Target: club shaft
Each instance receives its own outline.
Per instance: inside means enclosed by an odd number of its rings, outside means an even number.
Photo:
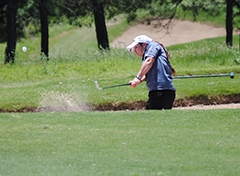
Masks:
[[[196,75],[182,76],[173,76],[173,79],[179,79],[194,78],[199,78],[214,77],[223,77],[230,76],[228,77],[233,78],[234,77],[234,73],[232,72],[229,74],[216,74],[202,75]]]
[[[115,88],[116,87],[127,86],[131,85],[128,83],[126,84],[120,84],[106,87],[102,87],[102,89]]]

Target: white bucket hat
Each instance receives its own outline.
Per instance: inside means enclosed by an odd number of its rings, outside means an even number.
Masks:
[[[145,35],[140,35],[134,38],[132,43],[126,47],[127,50],[131,52],[134,52],[134,48],[137,44],[142,43],[148,43],[152,41],[152,39]]]

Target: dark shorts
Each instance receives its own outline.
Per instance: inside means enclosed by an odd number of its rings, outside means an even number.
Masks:
[[[147,109],[156,109],[160,110],[165,109],[172,109],[173,103],[175,99],[176,94],[175,91],[171,90],[158,90],[154,91],[150,91],[148,95],[149,99],[148,98]]]

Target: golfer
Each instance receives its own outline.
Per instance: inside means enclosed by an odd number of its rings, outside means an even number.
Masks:
[[[146,81],[146,85],[149,92],[148,97],[149,97],[147,105],[147,109],[160,109],[158,110],[167,109],[172,109],[173,103],[175,99],[175,89],[172,83],[172,74],[175,74],[175,71],[170,64],[169,59],[170,55],[163,45],[157,42],[151,41],[153,40],[145,35],[139,35],[133,39],[133,43],[126,47],[128,51],[135,52],[136,55],[142,58],[142,65],[138,73],[134,79],[129,82],[130,85],[133,89],[144,81]]]

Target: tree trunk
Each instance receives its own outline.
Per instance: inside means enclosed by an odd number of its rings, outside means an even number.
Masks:
[[[233,31],[233,27],[232,23],[233,19],[233,0],[226,0],[227,5],[226,14],[226,45],[230,47],[232,46]]]
[[[17,4],[17,0],[10,0],[8,1],[7,10],[7,45],[5,51],[5,64],[8,63],[14,63],[15,58],[16,40],[16,22]]]
[[[49,57],[48,59],[49,53],[49,40],[48,17],[47,4],[47,0],[40,0],[39,3],[40,18],[41,26],[41,53],[42,57],[46,57],[48,61]]]
[[[93,4],[94,8],[93,13],[94,13],[94,17],[96,32],[97,39],[98,45],[98,47],[101,51],[102,49],[109,50],[109,44],[107,30],[105,20],[104,10],[103,3],[99,3],[95,2]]]

